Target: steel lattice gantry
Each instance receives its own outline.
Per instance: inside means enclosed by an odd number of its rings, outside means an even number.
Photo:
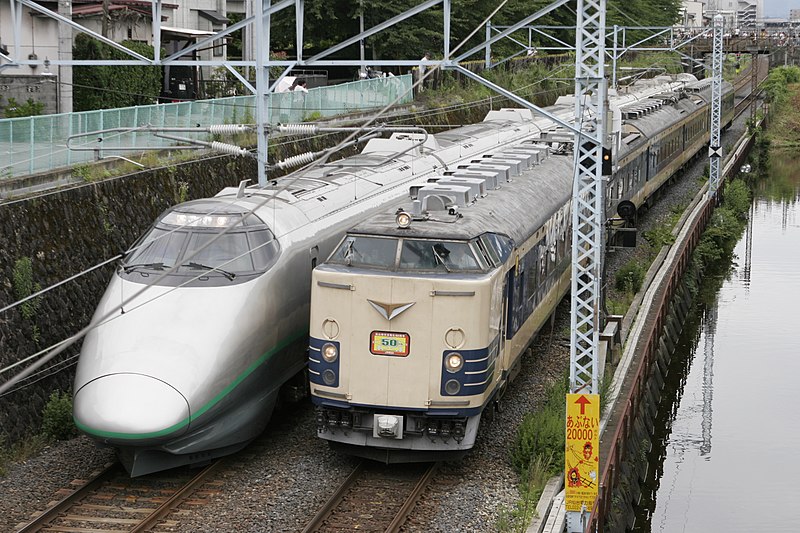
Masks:
[[[716,193],[721,179],[720,172],[722,154],[721,139],[721,104],[723,49],[723,31],[724,21],[722,15],[718,14],[714,16],[713,25],[712,84],[712,92],[709,155],[709,181],[708,194],[713,197]]]
[[[575,134],[575,174],[573,190],[572,299],[570,370],[570,391],[598,393],[597,349],[599,336],[602,260],[604,228],[604,184],[600,162],[606,133],[606,119],[607,83],[604,70],[605,48],[605,0],[579,0],[578,7],[579,32],[576,37],[576,70],[575,93],[576,122],[587,135]]]

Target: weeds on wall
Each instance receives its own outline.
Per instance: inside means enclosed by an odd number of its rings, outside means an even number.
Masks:
[[[41,290],[40,284],[34,281],[32,261],[30,257],[22,257],[16,261],[13,270],[13,284],[15,295],[17,300],[21,300]],[[35,315],[41,302],[40,297],[28,300],[20,305],[21,313],[26,320],[32,319]]]

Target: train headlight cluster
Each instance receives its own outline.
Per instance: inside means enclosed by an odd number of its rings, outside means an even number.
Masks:
[[[457,352],[453,352],[448,354],[445,360],[445,366],[448,372],[455,373],[461,370],[463,366],[464,362],[463,357]]]
[[[333,363],[337,359],[338,355],[338,349],[333,343],[327,343],[322,346],[321,353],[324,360],[329,363]]]

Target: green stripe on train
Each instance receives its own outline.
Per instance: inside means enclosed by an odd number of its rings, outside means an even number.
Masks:
[[[82,424],[73,418],[75,425],[82,431],[93,436],[99,437],[123,439],[142,439],[153,438],[168,435],[191,423],[218,403],[259,367],[271,357],[304,336],[308,337],[308,330],[283,339],[273,348],[257,359],[241,374],[219,393],[196,412],[185,419],[171,426],[160,431],[136,434],[99,431]]]

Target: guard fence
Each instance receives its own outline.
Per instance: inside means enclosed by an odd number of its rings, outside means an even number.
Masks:
[[[177,145],[177,141],[163,138],[143,129],[149,127],[200,127],[218,124],[255,124],[255,95],[214,99],[29,117],[0,120],[0,180],[40,173],[115,156],[135,154],[145,150]],[[393,77],[362,80],[326,87],[313,88],[306,92],[286,92],[267,95],[270,124],[301,122],[379,108],[397,100],[400,104],[412,101],[411,74]],[[74,138],[67,148],[67,139],[81,134],[121,128],[125,130],[101,135],[90,135]],[[207,139],[209,135],[186,134],[181,137]]]

